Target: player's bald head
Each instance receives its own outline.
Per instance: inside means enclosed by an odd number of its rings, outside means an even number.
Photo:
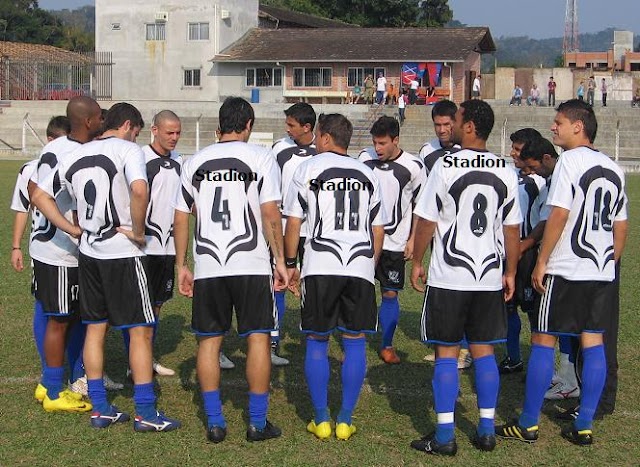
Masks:
[[[76,125],[82,125],[83,122],[101,112],[101,110],[97,102],[92,98],[85,96],[79,96],[71,99],[68,104],[66,112],[71,124],[72,129]]]
[[[180,119],[173,111],[169,110],[162,110],[154,116],[152,125],[159,126],[165,122],[175,122],[180,123]]]

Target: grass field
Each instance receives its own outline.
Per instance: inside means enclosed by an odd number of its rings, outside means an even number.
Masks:
[[[472,386],[473,370],[461,372],[461,396],[456,411],[458,454],[454,460],[430,457],[410,449],[409,442],[434,428],[431,388],[433,365],[422,360],[427,349],[419,342],[419,313],[422,297],[409,288],[401,296],[402,315],[395,342],[403,361],[400,366],[385,366],[377,357],[378,336],[372,339],[368,347],[369,374],[353,419],[359,430],[349,442],[318,441],[304,429],[312,413],[303,374],[304,347],[298,331],[297,303],[289,296],[282,353],[292,361],[291,366],[273,370],[270,414],[269,418],[283,429],[283,438],[255,444],[245,442],[247,390],[244,378],[245,342],[232,334],[225,342],[225,352],[237,363],[237,369],[223,373],[222,396],[229,432],[226,442],[215,446],[205,441],[205,423],[195,373],[195,341],[190,332],[190,302],[178,296],[163,308],[157,356],[168,366],[177,370],[177,377],[157,379],[160,408],[183,422],[183,428],[174,432],[148,435],[134,433],[131,424],[100,430],[91,429],[88,415],[46,414],[32,397],[39,374],[39,363],[32,339],[31,322],[33,301],[29,293],[30,272],[16,273],[10,267],[12,213],[8,208],[19,162],[0,161],[0,194],[2,218],[0,225],[0,263],[2,267],[0,302],[0,465],[86,466],[91,465],[353,465],[376,466],[420,465],[490,465],[513,466],[550,465],[640,465],[640,400],[635,392],[639,384],[640,361],[637,357],[640,328],[638,308],[640,301],[640,246],[637,242],[640,220],[640,176],[628,176],[631,226],[622,271],[620,335],[619,339],[620,381],[616,413],[595,425],[595,446],[581,449],[561,439],[559,423],[547,416],[555,410],[552,403],[545,404],[540,440],[534,445],[499,440],[495,452],[482,454],[470,444],[478,417]],[[521,373],[502,378],[497,420],[509,419],[522,403],[524,388]],[[124,381],[126,365],[120,334],[111,332],[107,344],[107,371],[115,380]],[[336,414],[340,404],[339,342],[332,340],[330,350],[331,363],[330,408]],[[124,390],[112,399],[124,411],[132,412],[132,386],[128,381]],[[526,343],[529,337],[525,331],[521,340]],[[497,349],[498,358],[502,358],[504,349]]]

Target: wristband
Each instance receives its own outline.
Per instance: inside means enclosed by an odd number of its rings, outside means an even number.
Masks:
[[[12,247],[12,251],[19,250],[21,250],[21,247]]]
[[[291,269],[293,269],[297,267],[297,260],[294,256],[294,258],[285,258],[285,264],[286,268]]]

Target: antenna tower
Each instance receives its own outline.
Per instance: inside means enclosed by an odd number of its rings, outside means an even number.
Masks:
[[[578,0],[566,0],[565,25],[563,48],[563,53],[571,52],[579,51],[578,22]]]

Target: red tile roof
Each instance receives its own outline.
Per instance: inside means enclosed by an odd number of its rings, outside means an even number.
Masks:
[[[17,60],[26,59],[56,63],[56,62],[83,61],[90,60],[84,55],[62,49],[57,47],[40,44],[24,43],[0,41],[0,55],[7,56],[11,60]]]

